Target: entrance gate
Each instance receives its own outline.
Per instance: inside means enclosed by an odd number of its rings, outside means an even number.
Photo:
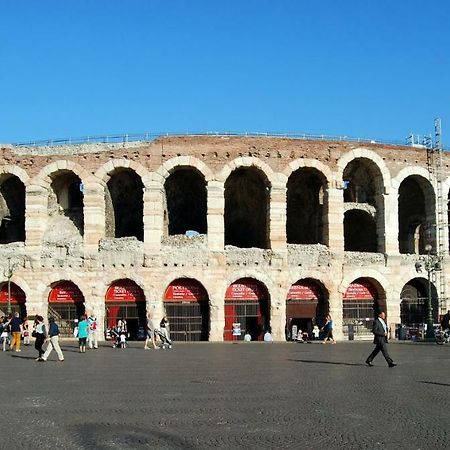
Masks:
[[[267,290],[261,283],[254,279],[248,278],[243,278],[235,282],[228,287],[225,296],[225,316],[224,341],[243,340],[245,334],[247,333],[251,335],[252,340],[262,340],[264,332],[269,328],[269,296]],[[233,335],[233,324],[240,324],[241,335]]]
[[[69,281],[62,281],[54,285],[49,294],[48,317],[54,319],[59,325],[61,337],[73,337],[73,332],[75,325],[75,319],[79,319],[85,313],[84,296],[76,285]]]
[[[169,322],[171,339],[175,341],[207,341],[209,336],[209,304],[207,292],[200,283],[195,280],[189,279],[178,279],[171,283],[165,292],[164,303],[167,318]]]
[[[146,303],[143,290],[132,280],[125,279],[119,280],[111,284],[106,293],[105,300],[105,306],[106,310],[105,319],[105,330],[111,329],[117,326],[118,320],[125,320],[129,339],[135,340],[139,337],[145,338],[146,320]]]
[[[23,320],[27,315],[26,308],[26,298],[25,294],[21,288],[14,283],[10,283],[10,304],[12,314],[19,312],[20,316]],[[4,283],[0,289],[0,315],[6,316],[8,312],[8,284]]]
[[[367,279],[360,278],[350,284],[343,297],[343,317],[344,335],[351,337],[353,336],[360,339],[371,339],[374,320],[378,315],[381,310],[384,310],[385,302],[378,298],[378,292],[375,286]]]

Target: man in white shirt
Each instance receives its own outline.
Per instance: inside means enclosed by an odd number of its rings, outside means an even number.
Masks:
[[[375,349],[373,351],[365,361],[368,366],[371,367],[373,366],[372,362],[376,355],[381,351],[389,367],[391,368],[396,366],[389,354],[387,350],[388,334],[388,330],[387,325],[385,321],[386,316],[384,312],[380,312],[379,316],[375,321],[373,325],[373,329]]]

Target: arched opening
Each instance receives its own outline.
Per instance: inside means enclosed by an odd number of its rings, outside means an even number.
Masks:
[[[400,315],[402,324],[408,326],[409,336],[419,335],[423,329],[426,322],[429,301],[428,290],[428,281],[424,278],[414,278],[405,284],[401,292]],[[431,282],[431,306],[432,306],[434,322],[437,323],[439,318],[439,302],[436,287]]]
[[[316,170],[308,168],[302,168],[292,173],[287,184],[287,221],[286,225],[287,243],[292,244],[324,244],[324,216],[326,213],[325,203],[327,194],[326,181]]]
[[[246,248],[255,247],[264,249],[269,248],[269,209],[270,187],[268,180],[260,170],[253,167],[248,168],[239,168],[233,171],[225,182],[225,245],[232,245],[237,247]]]
[[[64,228],[66,237],[68,232],[77,236],[84,234],[84,218],[83,209],[84,205],[83,196],[83,185],[80,178],[75,174],[68,170],[62,170],[50,176],[51,182],[48,198],[48,214],[52,220],[49,223],[48,228],[50,232],[54,232],[58,229]]]
[[[60,281],[51,285],[51,289],[48,298],[48,317],[53,319],[58,323],[60,330],[60,335],[63,337],[73,337],[73,333],[75,326],[75,320],[79,320],[81,316],[85,314],[85,300],[83,295],[77,285],[70,281]]]
[[[199,282],[193,279],[184,278],[173,281],[165,291],[164,300],[166,315],[170,325],[170,335],[172,340],[177,341],[208,341],[209,335],[209,300],[207,292]]]
[[[231,284],[227,289],[225,295],[225,316],[224,341],[243,340],[245,333],[250,334],[252,340],[262,340],[265,330],[270,330],[270,311],[269,306],[270,300],[268,291],[264,284],[252,278],[242,278]],[[232,331],[237,329],[241,329],[239,335]]]
[[[345,251],[368,252],[377,252],[377,227],[374,219],[368,212],[356,209],[345,211],[344,218],[344,247]]]
[[[12,282],[10,283],[9,292],[8,296],[8,283],[6,282],[1,284],[0,291],[0,316],[7,316],[8,312],[8,305],[12,314],[19,313],[21,318],[23,319],[27,316],[26,305],[26,296],[23,290],[19,286]]]
[[[328,293],[322,284],[315,280],[309,278],[300,280],[290,286],[286,301],[286,329],[287,339],[295,340],[297,333],[301,331],[308,334],[309,339],[313,337],[313,328],[315,324],[321,329],[325,323],[325,318],[329,311]]]
[[[207,196],[206,183],[204,178],[197,170],[190,168],[179,168],[172,173],[167,179],[164,186],[166,197],[168,223],[166,224],[169,235],[173,235],[186,234],[187,231],[194,231],[201,234],[207,234]]]
[[[343,297],[343,317],[344,335],[351,339],[370,339],[373,337],[372,332],[373,323],[375,319],[381,311],[386,311],[386,300],[384,290],[373,280],[365,278],[358,278],[349,285]]]
[[[356,158],[347,165],[343,173],[343,190],[345,215],[344,220],[344,228],[345,250],[351,251],[370,252],[383,251],[385,230],[384,217],[384,181],[379,167],[372,161],[366,158]]]
[[[132,169],[119,168],[112,173],[107,185],[105,192],[105,231],[106,237],[112,238],[133,237],[143,242],[143,184],[141,178]]]
[[[25,187],[21,180],[16,176],[8,174],[2,174],[0,177],[0,244],[6,244],[14,242],[25,242]]]
[[[429,181],[419,176],[408,176],[401,184],[399,188],[399,247],[400,253],[409,254],[426,254],[425,247],[429,243],[435,249],[435,197],[433,189]]]
[[[143,291],[134,281],[127,279],[121,279],[112,283],[108,289],[105,296],[105,306],[106,310],[105,317],[105,330],[111,330],[116,327],[119,320],[125,322],[129,340],[136,340],[141,336],[145,336],[146,324],[146,299]],[[109,335],[108,331],[105,333]]]

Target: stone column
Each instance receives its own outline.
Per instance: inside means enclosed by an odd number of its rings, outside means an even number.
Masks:
[[[26,240],[27,254],[40,257],[41,248],[46,226],[48,215],[48,192],[44,187],[37,185],[30,185],[26,187],[26,215],[25,220]]]
[[[85,254],[89,255],[93,255],[97,253],[99,240],[105,237],[105,203],[104,188],[101,184],[93,182],[87,182],[84,187],[84,244]]]
[[[161,242],[164,232],[163,228],[164,220],[163,199],[164,193],[161,184],[157,182],[151,182],[146,188],[144,192],[144,254],[145,260],[151,259],[153,256],[158,255],[161,249]]]
[[[224,304],[224,300],[223,296],[218,294],[219,293],[215,293],[209,297],[210,307],[210,331],[209,340],[212,342],[222,342],[223,338],[225,319]]]
[[[333,187],[329,187],[328,192],[328,246],[332,252],[340,253],[344,251],[344,228],[343,224],[344,218],[344,210],[343,193],[342,189],[337,188],[336,185]]]
[[[282,180],[273,182],[271,187],[270,194],[270,248],[275,251],[279,250],[283,251],[287,249],[286,224],[287,217],[286,182],[283,178]]]
[[[334,285],[336,286],[330,287],[329,298],[329,313],[333,321],[333,335],[336,340],[344,340],[343,325],[343,299],[342,301],[343,294],[338,290],[338,286]]]
[[[384,201],[384,223],[385,229],[384,252],[389,255],[399,255],[399,244],[398,240],[399,236],[398,202],[398,191],[391,192],[393,193],[383,195]]]
[[[281,342],[285,342],[286,340],[285,332],[286,322],[286,302],[283,297],[283,293],[281,288],[272,293],[271,304],[270,303],[271,318],[270,322],[271,328],[271,333],[274,341]]]
[[[207,215],[208,237],[208,247],[210,251],[223,251],[224,249],[225,236],[224,219],[224,210],[225,206],[224,191],[224,183],[217,181],[209,181],[207,188]]]

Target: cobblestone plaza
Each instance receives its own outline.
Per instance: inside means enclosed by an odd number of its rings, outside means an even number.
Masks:
[[[364,360],[373,347],[370,343],[357,342],[334,345],[282,344],[179,344],[169,351],[143,350],[140,342],[124,350],[105,347],[79,355],[74,342],[67,342],[63,345],[66,361],[60,364],[54,355],[45,363],[34,362],[35,348],[24,348],[21,353],[1,352],[3,418],[1,425],[1,448],[32,449],[83,449],[260,448],[433,449],[447,449],[450,435],[449,394],[450,347],[431,344],[394,343],[390,345],[390,354],[399,365],[390,370],[381,356],[374,361],[375,368],[364,366]]]

